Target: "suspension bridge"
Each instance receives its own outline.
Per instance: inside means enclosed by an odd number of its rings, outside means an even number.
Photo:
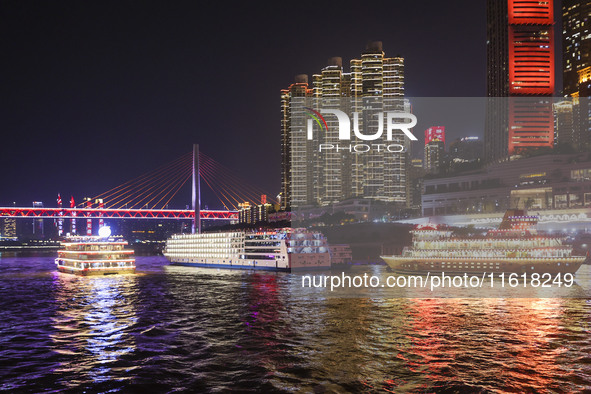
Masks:
[[[269,195],[263,189],[249,184],[227,167],[201,152],[198,145],[194,145],[192,151],[152,171],[148,172],[77,204],[72,196],[69,207],[63,207],[59,194],[56,208],[36,207],[0,207],[0,218],[52,218],[60,220],[69,219],[74,223],[74,233],[76,233],[75,223],[77,219],[87,219],[87,233],[92,232],[92,219],[98,219],[101,228],[104,219],[188,219],[193,221],[193,232],[200,232],[202,220],[237,220],[239,206],[243,203],[260,204],[261,196]],[[168,209],[168,205],[191,178],[192,180],[192,209]],[[201,180],[225,209],[216,210],[201,210]],[[270,202],[275,203],[274,198],[269,198]]]

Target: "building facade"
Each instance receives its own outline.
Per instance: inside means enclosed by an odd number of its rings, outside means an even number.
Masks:
[[[33,237],[37,239],[42,239],[45,237],[44,224],[44,219],[40,218],[41,219],[33,219]],[[42,201],[32,201],[32,206],[36,208],[41,208],[44,206]]]
[[[552,96],[554,92],[554,72],[553,1],[535,2],[524,0],[487,0],[487,96],[490,97],[487,107],[484,142],[485,146],[485,161],[490,162],[501,161],[512,155],[522,153],[533,148],[552,147],[554,142],[554,125],[552,101],[542,98]],[[506,100],[498,99],[502,97],[512,97]]]
[[[445,152],[445,126],[435,126],[425,130],[424,162],[424,168],[426,173],[437,174],[442,170]]]
[[[1,234],[3,238],[13,239],[17,239],[16,224],[16,219],[14,218],[7,217],[2,219],[2,234]]]
[[[449,158],[451,162],[467,163],[477,161],[482,158],[483,150],[482,140],[476,136],[465,136],[467,137],[458,138],[449,145]]]
[[[583,141],[580,141],[580,135],[579,128],[577,128],[577,108],[572,99],[566,100],[554,103],[555,139],[555,144],[558,146],[567,146],[574,150]]]
[[[239,211],[239,223],[251,224],[255,224],[261,222],[265,223],[269,222],[269,215],[273,208],[272,204],[267,203],[257,204],[250,204],[249,202],[245,202],[240,204]]]
[[[304,163],[298,161],[292,169],[292,157],[294,153],[292,150],[292,137],[297,133],[291,133],[292,125],[297,123],[296,117],[301,117],[305,116],[302,110],[298,110],[296,103],[308,97],[312,97],[312,90],[308,83],[308,76],[304,74],[295,76],[295,82],[286,89],[281,91],[281,112],[282,116],[281,120],[282,158],[282,169],[281,176],[282,184],[280,197],[281,207],[284,211],[291,206],[293,183],[294,177],[297,182],[303,181],[302,176],[306,170]],[[297,192],[302,192],[302,185],[298,184],[296,188]],[[306,152],[295,152],[296,155],[308,154]],[[305,196],[296,196],[296,201],[306,197]],[[305,183],[305,188],[308,188],[308,183]],[[299,147],[302,143],[294,145]],[[307,189],[305,193],[310,192]]]
[[[562,7],[562,21],[563,29],[562,34],[563,56],[563,96],[571,98],[562,105],[562,121],[558,125],[563,127],[557,131],[557,140],[561,142],[570,143],[575,150],[589,150],[591,146],[591,106],[589,102],[591,95],[591,0],[564,0]],[[573,118],[572,127],[568,123],[568,116]]]
[[[577,97],[580,95],[580,78],[579,71],[591,66],[591,1],[587,0],[563,0],[562,11],[562,22],[563,28],[562,35],[563,57],[563,92],[564,96]]]

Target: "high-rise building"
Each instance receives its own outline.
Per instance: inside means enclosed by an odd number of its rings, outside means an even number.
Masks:
[[[509,61],[509,95],[528,95],[546,96],[554,94],[554,71],[553,0],[547,0],[536,2],[529,0],[508,0],[508,31],[509,45],[508,49]]]
[[[33,237],[39,239],[45,238],[44,237],[44,220],[42,219],[34,219],[33,222]],[[43,208],[43,202],[37,201],[33,201],[31,205],[35,208]]]
[[[424,162],[424,168],[426,173],[436,174],[439,173],[442,168],[445,152],[445,126],[435,126],[425,130]]]
[[[573,145],[578,150],[588,150],[591,146],[591,107],[590,103],[591,87],[591,0],[564,0],[562,8],[563,42],[563,96],[571,97],[570,101],[566,101],[572,114],[573,121],[572,128],[562,122],[562,129],[557,131],[557,140],[573,140]]]
[[[252,204],[248,202],[244,202],[239,204],[239,210],[238,214],[239,218],[239,223],[254,224],[261,222],[269,222],[269,214],[273,208],[272,204],[266,203],[256,204]]]
[[[487,162],[494,162],[506,158],[508,154],[508,103],[499,97],[507,97],[509,93],[508,19],[508,5],[507,0],[487,0],[486,6],[487,20],[487,44],[486,48],[487,60],[487,82],[486,87],[487,99],[484,142]]]
[[[591,66],[591,0],[563,0],[562,11],[562,21],[563,29],[562,34],[563,56],[563,95],[574,97],[580,96],[579,87],[579,71]]]
[[[14,218],[8,217],[3,218],[2,236],[5,238],[10,238],[15,239],[16,237],[16,219]]]
[[[591,66],[583,68],[578,71],[578,89],[579,97],[591,97]]]
[[[578,70],[579,80],[579,98],[573,98],[576,104],[576,118],[578,121],[579,150],[591,150],[591,66]]]
[[[285,210],[290,208],[292,203],[294,186],[296,191],[295,201],[306,204],[312,202],[311,197],[308,201],[307,197],[313,195],[313,179],[306,179],[307,173],[307,163],[315,161],[311,150],[306,149],[305,134],[293,132],[295,125],[302,123],[301,119],[305,118],[305,113],[299,104],[308,97],[312,97],[312,90],[308,83],[308,76],[304,74],[296,75],[295,82],[281,92],[281,110],[282,116],[281,125],[282,147],[282,169],[281,208]],[[293,139],[302,139],[294,143]],[[300,160],[293,160],[294,156]]]
[[[345,195],[349,194],[350,174],[345,162],[350,155],[334,150],[326,150],[318,153],[317,160],[313,173],[309,172],[307,178],[312,174],[316,175],[315,179],[307,179],[307,182],[313,181],[316,189],[307,194],[306,203],[302,204],[296,202],[295,206],[312,205],[316,204],[325,205],[345,199]],[[328,65],[323,68],[320,74],[313,74],[313,89],[316,99],[313,106],[320,106],[324,109],[342,109],[342,97],[349,96],[350,74],[343,73],[342,58],[338,57],[333,57],[328,60]],[[339,127],[338,120],[334,117],[326,117],[327,129],[325,134],[316,136],[326,143],[338,142],[338,133]],[[309,145],[311,152],[317,151],[315,144]]]
[[[423,180],[425,173],[423,166],[423,160],[415,158],[411,160],[408,173],[409,175],[409,188],[410,204],[412,208],[420,212],[421,206],[421,199],[423,184]]]
[[[554,140],[554,125],[551,100],[543,98],[554,94],[554,52],[553,29],[553,0],[534,2],[526,0],[487,0],[487,94],[489,98],[485,131],[485,151],[487,163],[502,160],[511,155],[521,153],[530,148],[552,147]],[[534,100],[532,96],[542,97]],[[505,100],[500,97],[512,97]]]
[[[508,5],[507,0],[487,0],[486,6],[487,18],[487,45],[486,49],[487,57],[487,97],[507,97],[509,92],[508,53]]]
[[[389,111],[410,112],[409,104],[404,102],[404,63],[401,57],[386,58],[381,42],[371,42],[359,59],[352,59],[349,64],[349,72],[344,71],[342,57],[330,58],[326,67],[312,77],[312,87],[308,83],[307,75],[299,75],[290,87],[281,91],[282,125],[282,186],[281,205],[282,209],[334,204],[349,198],[369,198],[382,201],[408,205],[407,152],[393,153],[380,148],[357,154],[346,148],[362,141],[354,134],[344,149],[318,149],[321,144],[335,146],[340,143],[339,122],[337,116],[325,116],[321,132],[315,134],[313,140],[309,139],[306,129],[306,122],[313,122],[308,117],[313,106],[319,111],[340,110],[347,114],[365,135],[373,135],[384,130],[386,121],[382,115]],[[408,140],[394,132],[392,142],[408,148]]]
[[[459,171],[477,168],[482,163],[483,151],[483,140],[476,136],[465,136],[467,137],[458,138],[454,141],[448,144],[448,149],[446,166],[446,170],[453,173]]]
[[[554,63],[553,0],[534,2],[527,0],[508,0],[509,28],[509,94],[514,97],[509,102],[509,132],[508,151],[509,155],[523,152],[531,148],[546,147],[552,147],[554,143],[554,120],[552,108],[552,101],[548,99],[533,99],[527,96],[552,96],[554,92]]]
[[[554,109],[555,131],[555,143],[559,146],[565,147],[567,146],[573,149],[576,148],[579,143],[579,134],[576,125],[577,111],[572,99],[554,103],[553,107]]]
[[[482,157],[483,149],[482,140],[476,136],[468,136],[457,139],[449,145],[449,158],[451,162],[455,161],[460,163],[473,162],[480,160]]]

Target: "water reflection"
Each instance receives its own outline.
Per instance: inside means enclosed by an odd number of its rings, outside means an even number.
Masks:
[[[244,332],[236,344],[241,356],[252,360],[254,364],[264,368],[266,375],[270,377],[293,366],[293,360],[290,354],[291,349],[287,339],[295,335],[292,328],[290,320],[286,318],[287,314],[285,302],[285,294],[282,294],[282,288],[281,283],[284,279],[284,275],[272,273],[256,273],[251,275],[243,282],[242,293],[245,308],[241,319],[244,325]]]
[[[182,335],[174,343],[171,350],[182,347],[191,349],[191,358],[195,360],[179,383],[182,387],[204,390],[225,390],[259,385],[262,376],[273,376],[277,371],[291,366],[289,338],[298,335],[290,329],[289,317],[285,309],[285,274],[205,269],[172,266],[165,269],[170,282],[170,293],[175,299],[175,314],[169,317],[177,324]]]
[[[183,271],[175,268],[166,270],[177,275],[171,281],[175,294],[192,315],[199,316],[198,331],[188,330],[186,334],[193,337],[193,348],[205,346],[209,351],[200,351],[200,367],[212,372],[201,373],[205,389],[237,389],[251,384],[260,389],[295,391],[382,391],[409,392],[502,390],[527,391],[561,390],[572,391],[589,384],[588,360],[590,332],[584,326],[590,311],[588,301],[577,299],[533,299],[343,298],[335,298],[315,289],[303,291],[292,283],[300,279],[294,275],[203,270]]]
[[[3,259],[0,282],[0,390],[35,392],[51,391],[94,392],[216,392],[237,391],[368,392],[381,391],[404,392],[578,392],[591,388],[591,303],[589,299],[412,298],[337,298],[317,289],[304,291],[293,284],[298,278],[291,274],[215,270],[172,267],[159,258],[142,258],[138,265],[146,268],[140,275],[92,278],[56,273],[53,260]]]
[[[130,333],[130,329],[136,322],[137,285],[138,275],[123,275],[96,277],[83,277],[54,272],[53,276],[54,292],[57,308],[53,322],[55,333],[51,335],[55,352],[64,355],[66,360],[54,371],[63,374],[65,386],[74,386],[87,382],[99,383],[114,380],[127,380],[129,375],[119,373],[121,369],[129,371],[136,367],[123,361],[124,356],[133,353],[136,348],[135,338]]]
[[[398,347],[396,357],[403,360],[402,369],[391,370],[392,378],[382,382],[383,388],[406,391],[439,390],[474,390],[478,388],[523,391],[563,390],[565,385],[577,380],[576,374],[569,365],[563,361],[564,355],[577,352],[579,347],[587,342],[588,334],[564,338],[572,328],[565,320],[566,303],[578,303],[580,300],[546,299],[411,299],[402,313],[408,316],[408,326],[402,331],[406,339],[403,346]],[[393,300],[393,307],[399,309],[398,301]],[[578,321],[569,321],[576,325]]]

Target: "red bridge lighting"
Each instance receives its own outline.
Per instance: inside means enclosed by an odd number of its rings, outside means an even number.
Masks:
[[[77,208],[73,209],[67,208],[30,208],[0,207],[0,217],[26,217],[47,218],[60,217],[61,219],[70,218],[94,218],[127,219],[131,218],[136,219],[193,219],[194,215],[194,211],[190,210],[174,210],[164,209],[160,210],[142,209],[107,209]],[[210,220],[238,220],[238,211],[202,210],[200,215],[201,219]]]

